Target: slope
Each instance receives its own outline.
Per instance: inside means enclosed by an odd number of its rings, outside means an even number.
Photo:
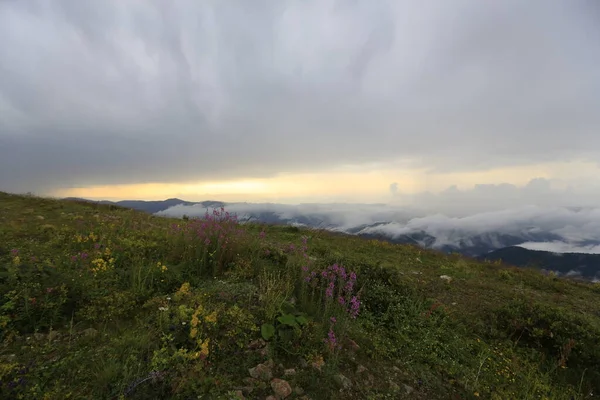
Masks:
[[[173,220],[111,205],[0,194],[0,398],[215,399],[263,399],[273,394],[290,399],[510,399],[585,399],[600,390],[600,286],[570,281],[526,269],[518,269],[401,245],[322,231],[256,224],[239,225],[225,210],[216,210],[201,220]]]

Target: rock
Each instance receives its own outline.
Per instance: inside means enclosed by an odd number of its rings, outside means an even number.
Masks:
[[[282,399],[287,397],[292,393],[292,389],[288,382],[282,379],[276,378],[271,381],[271,386],[275,394],[278,399]]]
[[[269,352],[268,350],[268,346],[265,346],[265,347],[258,349],[257,352],[259,355],[265,358],[268,357]]]
[[[441,275],[440,278],[441,279],[449,283],[450,282],[452,281],[452,277],[451,277],[447,275]]]
[[[277,400],[277,398],[275,396],[271,395],[268,396],[264,399],[267,400]]]
[[[334,376],[334,381],[343,389],[347,389],[351,388],[352,384],[351,380],[342,374],[338,374]]]
[[[245,400],[245,396],[243,395],[242,390],[236,390],[233,395],[233,396],[232,400]]]
[[[285,369],[284,372],[284,376],[292,376],[296,374],[296,370],[292,368],[288,369]]]
[[[251,377],[257,379],[265,381],[267,381],[271,380],[273,376],[271,368],[265,364],[259,364],[255,367],[249,369],[249,373]]]
[[[247,377],[243,379],[243,382],[248,385],[252,386],[256,385],[259,381],[256,379],[251,377]]]
[[[360,347],[354,340],[350,339],[347,340],[347,341],[349,349],[352,351],[357,351]]]
[[[400,390],[400,388],[395,382],[391,381],[389,383],[390,390],[396,392]]]
[[[395,366],[393,366],[392,369],[397,372],[400,372],[401,371],[399,367]]]
[[[16,354],[9,354],[11,355],[6,355],[0,356],[0,360],[3,360],[7,362],[8,363],[14,362],[17,359]]]
[[[362,365],[358,365],[356,371],[357,374],[359,374],[365,371],[366,371],[366,367],[365,367]]]
[[[33,337],[35,338],[33,339],[39,342],[46,340],[47,336],[47,335],[40,333],[34,333]]]
[[[60,339],[61,334],[57,331],[52,330],[52,331],[49,332],[48,337],[49,341],[54,341]]]
[[[293,391],[297,396],[301,396],[305,393],[303,388],[299,386],[295,387],[294,387]]]
[[[44,216],[38,215],[35,217],[39,220],[43,220],[46,218],[42,217]]]
[[[98,331],[92,328],[88,328],[82,331],[82,332],[84,336],[89,337],[95,337],[98,333]]]
[[[257,350],[265,347],[266,346],[266,342],[262,339],[258,339],[253,341],[248,345],[248,348],[251,350]]]
[[[254,390],[254,387],[250,386],[243,386],[245,387],[241,387],[241,389],[240,389],[242,393],[249,394]]]
[[[414,388],[408,385],[404,384],[403,383],[403,387],[404,389],[406,394],[410,395],[414,390]]]

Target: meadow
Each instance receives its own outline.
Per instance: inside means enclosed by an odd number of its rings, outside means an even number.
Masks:
[[[304,399],[588,399],[600,392],[600,285],[563,279],[534,270],[476,261],[464,257],[322,231],[283,226],[240,224],[224,209],[208,210],[203,218],[169,219],[108,205],[0,193],[0,399],[265,399],[269,398]]]

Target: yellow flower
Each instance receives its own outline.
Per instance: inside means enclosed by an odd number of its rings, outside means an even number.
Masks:
[[[179,293],[184,294],[189,294],[190,292],[190,286],[189,282],[186,282],[182,284],[179,290]]]
[[[201,343],[200,350],[200,354],[206,356],[208,356],[209,352],[209,346],[210,338],[207,338],[206,340]]]
[[[206,316],[205,319],[206,322],[213,323],[213,324],[216,323],[216,312],[212,312],[212,313]]]
[[[474,396],[479,397],[479,393],[478,392],[474,392]]]
[[[192,339],[196,337],[198,332],[198,329],[195,327],[191,329],[190,336]]]

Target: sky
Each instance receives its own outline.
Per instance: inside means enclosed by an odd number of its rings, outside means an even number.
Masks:
[[[541,203],[547,206],[597,202],[600,195],[600,3],[595,0],[535,0],[415,2],[411,0],[195,1],[48,0],[0,1],[0,191],[110,199],[161,199],[178,196],[189,200],[300,202],[383,202],[393,204],[446,204],[449,198],[460,203],[463,210],[475,207],[491,209]]]

